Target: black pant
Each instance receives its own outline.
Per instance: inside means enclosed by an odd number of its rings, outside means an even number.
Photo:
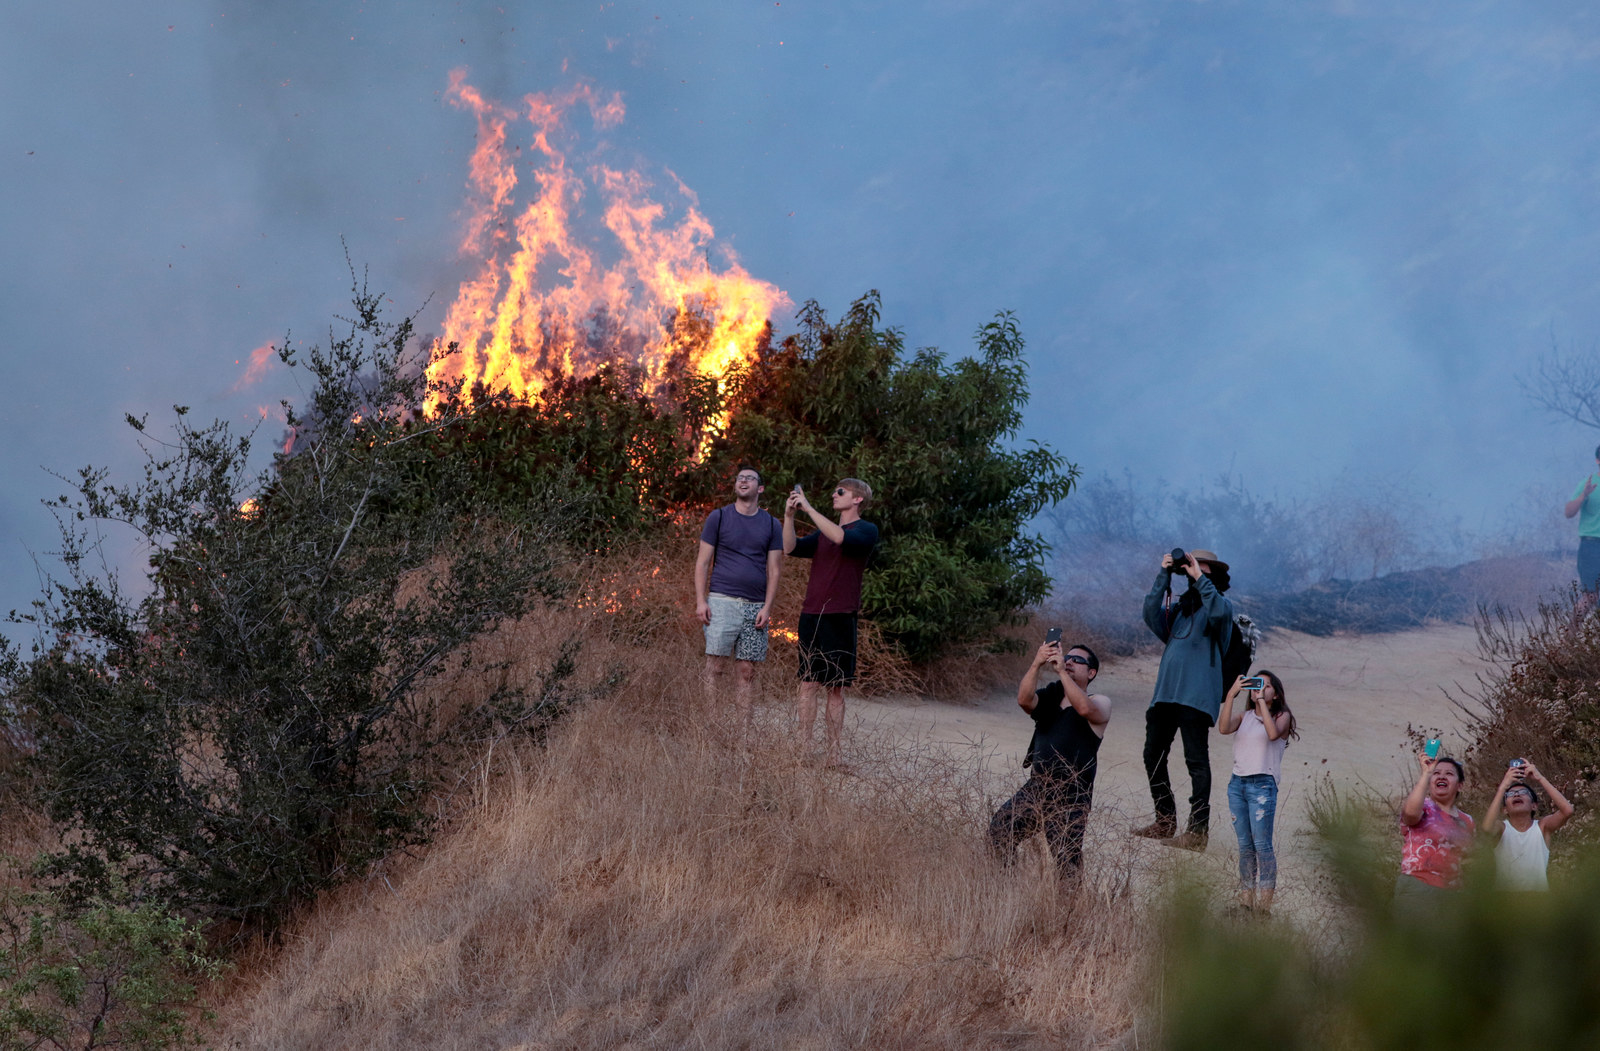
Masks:
[[[1035,773],[1014,796],[1000,807],[992,818],[987,837],[991,851],[1006,864],[1014,863],[1017,844],[1042,828],[1060,874],[1064,876],[1074,874],[1081,866],[1084,834],[1092,803],[1092,770],[1087,781],[1078,776],[1050,777]]]
[[[1185,761],[1192,784],[1188,830],[1206,835],[1209,824],[1209,799],[1211,791],[1211,771],[1208,748],[1212,719],[1205,713],[1189,706],[1171,702],[1159,702],[1148,707],[1146,717],[1146,738],[1143,757],[1153,799],[1156,817],[1159,822],[1176,824],[1176,806],[1169,775],[1168,758],[1175,736],[1181,733]]]

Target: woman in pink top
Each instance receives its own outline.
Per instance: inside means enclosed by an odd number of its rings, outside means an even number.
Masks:
[[[1273,838],[1282,756],[1289,739],[1298,737],[1294,717],[1287,705],[1282,682],[1272,671],[1260,670],[1251,679],[1241,676],[1232,684],[1220,709],[1217,725],[1222,735],[1234,735],[1232,775],[1228,787],[1229,808],[1239,848],[1240,892],[1238,914],[1268,916],[1275,891],[1277,868]]]
[[[1404,838],[1401,873],[1397,880],[1394,905],[1397,914],[1425,915],[1436,910],[1443,895],[1460,887],[1462,858],[1474,839],[1475,824],[1471,816],[1455,805],[1465,778],[1461,763],[1450,757],[1431,758],[1419,752],[1420,772],[1417,782],[1404,801],[1400,817]]]

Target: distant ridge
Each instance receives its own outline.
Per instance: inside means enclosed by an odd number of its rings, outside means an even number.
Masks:
[[[1484,558],[1449,568],[1435,567],[1392,573],[1369,580],[1329,580],[1297,592],[1239,597],[1235,602],[1267,629],[1280,628],[1321,636],[1339,633],[1367,634],[1400,631],[1435,623],[1470,623],[1480,605],[1499,606],[1531,612],[1541,599],[1551,599],[1574,582],[1571,558],[1536,555]]]

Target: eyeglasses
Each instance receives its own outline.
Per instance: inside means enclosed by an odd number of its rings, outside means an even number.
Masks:
[[[847,489],[841,486],[834,491],[833,495],[837,496],[840,495],[845,495],[848,491]]]
[[[1063,662],[1068,663],[1074,663],[1087,666],[1089,662],[1088,658],[1077,654],[1068,654],[1062,658]]]

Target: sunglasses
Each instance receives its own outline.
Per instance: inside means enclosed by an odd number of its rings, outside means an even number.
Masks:
[[[1077,654],[1068,654],[1062,658],[1063,662],[1068,663],[1074,663],[1087,666],[1089,662],[1088,658]]]
[[[847,491],[844,487],[840,487],[835,489],[833,495],[843,495],[847,493]]]

